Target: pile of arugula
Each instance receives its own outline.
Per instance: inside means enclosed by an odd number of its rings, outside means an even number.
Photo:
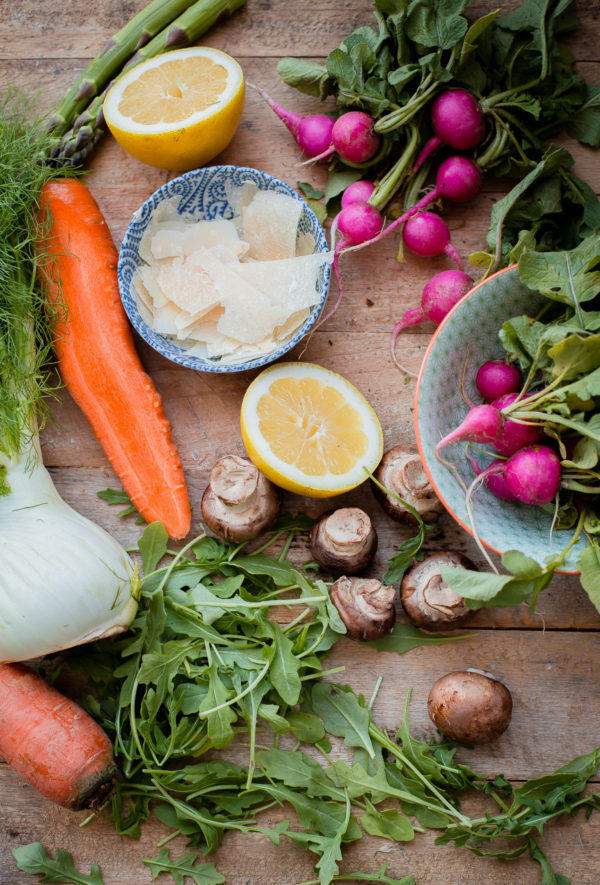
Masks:
[[[384,137],[384,150],[366,164],[352,165],[336,159],[331,165],[324,195],[308,185],[301,185],[312,201],[323,196],[329,215],[338,212],[340,193],[352,182],[365,176],[375,181],[376,189],[370,200],[380,210],[396,196],[406,209],[414,204],[430,178],[435,157],[426,162],[415,175],[410,174],[415,159],[432,134],[428,108],[439,93],[453,87],[465,88],[478,98],[488,121],[488,134],[474,156],[481,168],[496,175],[526,180],[496,208],[488,236],[489,253],[477,253],[471,263],[496,269],[516,259],[514,249],[570,249],[593,231],[600,221],[600,205],[593,191],[570,170],[574,160],[566,150],[547,149],[545,140],[563,130],[587,146],[600,147],[600,88],[588,84],[575,73],[572,57],[559,40],[578,26],[575,0],[526,0],[515,10],[502,16],[499,8],[473,21],[464,13],[469,0],[374,0],[375,27],[363,26],[351,33],[327,57],[325,64],[288,57],[281,59],[278,70],[285,83],[319,99],[333,96],[339,109],[362,108],[376,119],[375,129]]]
[[[112,737],[122,771],[106,812],[119,833],[136,838],[151,812],[170,829],[157,857],[143,859],[155,877],[166,871],[181,884],[185,876],[206,885],[225,881],[212,863],[201,863],[197,853],[212,853],[229,830],[266,835],[275,844],[288,839],[316,855],[315,879],[302,885],[358,880],[400,885],[415,885],[412,877],[393,879],[384,872],[340,874],[343,846],[366,834],[407,843],[425,828],[439,830],[438,844],[453,842],[479,854],[511,858],[527,851],[543,867],[545,885],[566,885],[568,879],[554,875],[537,839],[545,823],[560,815],[600,806],[600,796],[581,796],[600,759],[600,748],[546,777],[527,782],[513,791],[504,777],[483,778],[455,759],[456,745],[446,741],[426,743],[413,738],[409,730],[407,697],[403,720],[393,738],[378,726],[371,713],[379,683],[368,703],[350,687],[322,679],[338,671],[323,669],[323,659],[346,630],[329,598],[327,584],[294,567],[286,558],[295,531],[308,528],[306,517],[284,517],[263,546],[248,553],[244,547],[201,535],[178,552],[169,550],[165,528],[157,522],[147,527],[138,543],[145,574],[139,613],[126,636],[69,651],[67,666],[84,672],[92,692],[81,701]],[[88,877],[75,871],[71,856],[61,849],[54,860],[38,842],[14,851],[20,869],[49,876],[48,881],[103,883],[96,865]],[[433,637],[399,624],[391,635],[372,645],[379,650],[405,651],[419,645],[452,641],[458,637]],[[476,789],[495,809],[475,819],[461,812],[458,795]],[[296,818],[262,826],[260,814],[276,805],[292,809]],[[193,851],[172,860],[164,842],[179,833]],[[231,745],[248,760],[242,766],[215,752]],[[64,656],[47,662],[56,677]],[[338,759],[340,741],[353,753]],[[275,541],[280,549],[276,556],[266,551]]]

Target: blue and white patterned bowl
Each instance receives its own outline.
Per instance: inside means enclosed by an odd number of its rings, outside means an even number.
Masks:
[[[482,402],[474,383],[477,368],[486,360],[502,357],[505,352],[497,337],[502,323],[515,315],[526,314],[533,315],[545,300],[541,295],[534,293],[520,282],[516,265],[497,273],[474,287],[453,309],[436,330],[422,361],[415,397],[415,422],[418,446],[425,469],[439,498],[453,518],[472,535],[472,528],[465,504],[465,490],[475,477],[472,468],[464,457],[465,443],[456,443],[444,449],[444,458],[454,465],[456,474],[435,458],[436,443],[460,423],[469,409],[461,394],[461,379],[464,371],[466,393],[476,403]],[[474,521],[478,535],[485,546],[499,554],[516,549],[542,564],[549,555],[561,552],[572,535],[566,531],[552,531],[552,515],[539,507],[498,499],[482,483],[474,493]],[[576,561],[584,542],[573,547],[562,571],[577,573]]]
[[[234,166],[211,166],[187,172],[163,185],[136,211],[126,232],[120,250],[118,266],[118,279],[121,298],[130,322],[143,339],[163,356],[188,368],[212,373],[230,373],[258,368],[273,362],[287,353],[306,336],[318,319],[327,297],[330,273],[329,263],[322,267],[317,284],[317,302],[303,325],[288,339],[271,352],[239,362],[221,362],[215,359],[204,359],[189,353],[175,341],[161,335],[148,326],[139,312],[135,294],[131,288],[131,280],[136,270],[143,262],[139,255],[140,242],[154,212],[161,202],[174,197],[178,198],[177,210],[179,215],[199,220],[232,219],[234,212],[227,195],[231,188],[250,182],[261,190],[270,190],[291,196],[302,203],[302,212],[298,228],[298,236],[309,232],[315,241],[315,252],[327,252],[329,247],[323,229],[313,211],[297,192],[287,184],[260,170]]]

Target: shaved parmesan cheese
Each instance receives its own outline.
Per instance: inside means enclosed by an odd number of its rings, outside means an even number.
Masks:
[[[248,256],[259,261],[268,261],[293,257],[296,253],[297,228],[302,211],[302,203],[290,196],[273,191],[259,191],[250,204],[242,209],[243,237],[249,244]]]
[[[189,354],[228,363],[244,362],[274,350],[301,328],[320,298],[323,269],[332,261],[333,253],[315,253],[315,241],[309,233],[299,233],[298,227],[302,211],[301,201],[275,191],[261,191],[249,182],[226,195],[235,212],[234,218],[194,221],[193,217],[177,214],[177,199],[161,204],[152,216],[140,242],[139,253],[143,263],[133,274],[132,285],[143,320],[156,332],[173,340]]]
[[[332,260],[328,253],[317,253],[311,255],[267,262],[256,262],[239,264],[235,270],[243,280],[263,292],[268,292],[271,306],[281,309],[285,318],[289,317],[290,313],[315,305],[319,298],[317,283],[320,270]]]
[[[158,259],[173,257],[188,257],[199,248],[213,248],[218,247],[226,249],[239,258],[248,251],[248,244],[240,240],[235,226],[231,220],[217,219],[213,221],[201,221],[191,224],[186,224],[183,230],[165,225],[152,236],[150,248],[153,256]]]

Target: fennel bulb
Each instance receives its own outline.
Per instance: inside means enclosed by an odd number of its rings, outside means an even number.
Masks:
[[[10,485],[10,492],[0,496],[0,663],[26,660],[120,632],[128,626],[138,609],[132,591],[137,583],[137,572],[129,556],[116,540],[103,529],[78,513],[61,498],[41,460],[37,437],[33,437],[30,453],[21,455],[6,466],[5,481]]]
[[[48,137],[39,125],[26,123],[27,105],[20,94],[12,94],[0,106],[0,327],[0,663],[26,660],[125,630],[137,611],[137,571],[127,553],[108,533],[77,513],[62,500],[42,462],[37,429],[39,415],[43,415],[50,381],[44,366],[51,351],[52,319],[45,310],[37,279],[47,258],[39,244],[45,241],[37,219],[37,201],[44,182],[62,173],[38,161],[46,155]]]

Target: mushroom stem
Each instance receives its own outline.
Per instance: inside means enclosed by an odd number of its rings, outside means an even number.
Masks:
[[[425,523],[433,523],[443,511],[443,506],[437,497],[426,474],[416,448],[396,446],[386,452],[374,474],[375,481],[370,484],[377,500],[388,515],[397,521],[413,526],[419,521],[403,502],[410,506]]]
[[[400,587],[401,600],[405,612],[411,621],[423,630],[437,632],[454,629],[464,623],[474,612],[468,608],[462,597],[454,592],[441,578],[441,570],[451,568],[461,568],[474,570],[475,566],[466,556],[450,551],[436,551],[431,553],[420,562],[415,562],[405,574]]]
[[[363,578],[342,576],[330,587],[330,596],[351,637],[365,641],[374,641],[391,632],[395,623],[395,610],[394,601],[396,592],[394,586],[384,585],[378,580]]]
[[[281,493],[249,460],[233,455],[227,455],[216,461],[211,470],[209,484],[203,495],[201,506],[203,519],[208,528],[219,536],[237,543],[244,542],[255,538],[269,529],[278,515],[281,503]]]
[[[347,507],[325,513],[313,524],[310,535],[310,549],[315,560],[323,567],[336,574],[355,574],[365,569],[374,557],[377,547],[377,536],[369,517],[364,511],[356,507]]]

